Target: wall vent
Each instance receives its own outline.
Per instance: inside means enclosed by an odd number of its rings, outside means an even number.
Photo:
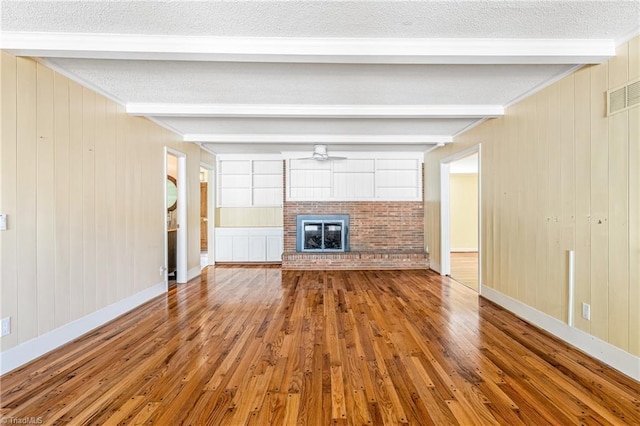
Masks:
[[[607,92],[607,114],[608,116],[628,109],[634,106],[640,105],[640,79],[639,79]]]

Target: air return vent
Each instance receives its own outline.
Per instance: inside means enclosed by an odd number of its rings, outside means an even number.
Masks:
[[[616,89],[607,92],[607,109],[608,115],[610,115],[623,111],[640,104],[640,80],[636,80]]]

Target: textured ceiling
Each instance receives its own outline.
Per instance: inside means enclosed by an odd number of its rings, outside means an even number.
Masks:
[[[634,0],[622,1],[596,0],[591,1],[559,0],[529,1],[486,0],[410,1],[175,1],[171,2],[133,1],[103,1],[31,2],[3,0],[1,27],[6,31],[29,31],[142,34],[167,34],[256,37],[378,37],[413,38],[614,38],[620,35],[620,31],[632,31],[637,24],[638,2]]]
[[[363,134],[368,135],[449,135],[472,124],[476,120],[470,119],[389,119],[321,118],[185,118],[165,117],[162,121],[183,133],[258,134],[312,134],[345,135]]]
[[[332,151],[424,151],[487,118],[501,115],[496,111],[554,81],[578,65],[606,60],[595,46],[612,45],[629,37],[640,30],[640,0],[566,0],[511,1],[485,0],[405,1],[24,1],[1,0],[0,5],[1,32],[35,37],[8,50],[15,54],[38,56],[57,70],[123,104],[165,126],[185,136],[193,136],[207,148],[218,153],[253,152],[309,151],[314,142],[330,141]],[[474,51],[472,55],[437,53],[437,61],[429,62],[429,43],[451,38],[453,45]],[[206,50],[214,40],[226,56],[200,56],[188,62],[178,54],[185,44]],[[313,50],[323,43],[331,60],[321,54],[303,60],[289,52],[289,43]],[[583,62],[556,47],[574,42],[586,51]],[[152,60],[143,54],[171,42],[174,50]],[[541,50],[540,56],[517,50],[526,43]],[[358,54],[371,55],[371,64],[358,61]],[[246,55],[246,45],[263,55]],[[475,53],[478,38],[488,42]],[[437,114],[438,106],[448,107]]]
[[[269,63],[100,60],[56,59],[51,61],[64,69],[72,69],[75,75],[93,83],[119,98],[131,102],[266,104],[374,104],[384,105],[463,104],[506,104],[529,89],[568,69],[568,65],[393,65]]]

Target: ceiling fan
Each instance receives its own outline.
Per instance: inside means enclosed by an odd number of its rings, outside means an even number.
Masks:
[[[337,160],[341,160],[346,159],[346,157],[330,156],[328,155],[327,148],[328,146],[325,144],[314,144],[314,150],[311,157],[305,157],[299,159],[310,159],[318,161]]]

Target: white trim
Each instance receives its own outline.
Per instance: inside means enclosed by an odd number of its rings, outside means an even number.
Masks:
[[[207,183],[207,266],[213,266],[215,263],[215,223],[216,201],[216,186],[215,188],[216,181],[215,177],[216,171],[216,166],[201,161],[200,167],[206,169],[208,178]]]
[[[450,163],[455,161],[477,153],[478,160],[478,218],[478,284],[479,282],[478,293],[482,288],[482,268],[483,254],[481,249],[482,245],[482,172],[481,143],[468,148],[441,159],[440,164],[441,168],[440,173],[440,202],[441,212],[440,225],[441,261],[442,267],[440,271],[441,275],[450,275],[450,255],[451,251],[450,244],[450,187],[449,183],[450,175]]]
[[[176,264],[176,283],[185,283],[189,281],[187,268],[188,262],[188,224],[187,205],[189,201],[187,187],[187,158],[185,153],[165,146],[165,173],[166,171],[166,158],[169,154],[177,157],[177,173],[178,201],[176,210],[178,227],[177,231]],[[165,253],[167,253],[168,238],[165,220]],[[168,268],[168,254],[165,254],[165,268]],[[164,178],[166,180],[166,173]]]
[[[387,159],[410,160],[416,160],[420,164],[424,163],[424,156],[422,152],[399,152],[369,151],[364,152],[356,151],[334,151],[330,145],[328,154],[343,157],[347,157],[347,159]],[[308,158],[313,150],[307,151],[282,151],[279,159],[294,160],[302,158]],[[227,155],[220,154],[220,157],[227,158]],[[287,164],[287,169],[289,168],[289,164]],[[250,157],[253,155],[246,155]]]
[[[176,209],[178,218],[177,243],[177,266],[176,279],[177,283],[185,283],[190,280],[187,269],[188,261],[188,204],[190,201],[188,197],[187,166],[187,161],[186,154],[178,154],[178,177],[177,181],[178,191],[178,204]]]
[[[166,182],[168,174],[168,151],[166,146],[163,150],[163,175],[161,176],[163,184],[163,208],[158,212],[162,214],[163,232],[163,256],[164,262],[160,269],[160,272],[163,277],[165,287],[165,291],[168,291],[168,231],[169,227],[168,220],[168,211],[166,207],[167,202],[167,186]]]
[[[316,197],[292,197],[287,194],[287,201],[298,202],[422,202],[423,200],[422,196],[402,198],[384,197],[374,197],[376,198],[368,197],[357,198],[331,197],[322,198]],[[242,206],[226,205],[222,207],[244,207]],[[282,207],[280,206],[265,206],[268,207]]]
[[[450,226],[451,228],[450,219],[450,164],[441,159],[440,168],[440,207],[441,247],[441,275],[450,275],[451,271],[450,252]]]
[[[475,248],[450,248],[450,252],[456,252],[467,253],[478,252],[479,250],[477,247]]]
[[[247,62],[351,63],[400,64],[537,64],[602,63],[615,55],[614,41],[610,39],[503,39],[443,38],[439,39],[419,38],[346,38],[278,37],[224,37],[83,33],[19,32],[5,31],[0,34],[0,48],[18,56],[144,60],[236,61]]]
[[[581,63],[578,65],[576,65],[561,73],[552,77],[521,94],[517,97],[506,103],[504,107],[506,109],[533,95],[538,92],[539,92],[555,83],[572,74],[584,66],[585,63]],[[461,133],[463,132],[459,132],[456,136]],[[468,128],[463,131],[469,130]]]
[[[212,143],[279,143],[283,144],[288,143],[296,144],[309,143],[323,143],[327,144],[334,143],[386,144],[390,143],[402,145],[403,144],[426,144],[451,143],[453,140],[452,136],[446,135],[374,135],[352,134],[337,135],[333,134],[217,134],[184,134],[183,138],[185,142]]]
[[[132,115],[170,116],[177,117],[309,117],[342,118],[383,118],[387,117],[400,118],[470,118],[499,117],[504,115],[504,109],[502,105],[319,105],[301,104],[297,105],[275,104],[182,104],[160,103],[127,103],[126,112]]]
[[[423,153],[422,152],[423,156],[428,153],[445,145],[444,143],[440,143],[433,145],[425,149]],[[423,160],[422,162],[424,162]]]
[[[455,140],[458,136],[463,134],[478,126],[483,123],[488,119],[486,118],[481,118],[468,125],[462,129],[453,134],[452,137]]]
[[[613,345],[583,331],[569,326],[563,322],[526,304],[485,285],[480,293],[483,297],[497,304],[532,324],[572,345],[591,356],[603,362],[634,379],[640,382],[640,357],[631,354]]]
[[[109,322],[156,297],[165,293],[165,282],[160,282],[151,287],[82,317],[19,345],[0,353],[0,374],[4,374],[17,368],[87,333],[92,330]]]
[[[483,217],[482,213],[483,209],[482,188],[482,155],[482,143],[479,143],[477,147],[478,165],[478,174],[477,172],[478,180],[477,184],[478,198],[478,292],[481,293],[484,285],[482,278],[483,276],[483,262],[485,253],[482,249],[483,245],[482,229],[483,223]]]
[[[440,264],[437,263],[430,260],[430,269],[441,275],[441,269]]]
[[[616,47],[621,45],[640,35],[640,26],[636,27],[638,28],[635,28],[628,33],[618,38],[613,42]]]
[[[201,267],[199,263],[198,266],[195,267],[188,270],[186,282],[190,281],[195,278],[201,275]]]
[[[59,66],[50,59],[35,57],[34,60],[43,65],[68,78],[78,84],[101,95],[110,100],[126,108],[126,102],[111,93],[106,91],[92,82],[81,77],[65,68]]]
[[[203,149],[209,153],[217,157],[217,156],[221,155],[219,154],[211,149],[211,148],[208,144],[199,142],[192,142],[198,145]]]
[[[144,116],[147,120],[151,121],[159,126],[164,128],[170,131],[175,134],[181,138],[183,138],[183,135],[179,130],[172,126],[166,123],[159,118],[151,116]],[[175,141],[180,143],[180,140]]]

